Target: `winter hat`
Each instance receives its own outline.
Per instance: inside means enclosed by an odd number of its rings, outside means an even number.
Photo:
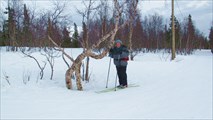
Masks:
[[[114,43],[118,43],[122,44],[122,41],[118,39],[114,41],[116,42]]]

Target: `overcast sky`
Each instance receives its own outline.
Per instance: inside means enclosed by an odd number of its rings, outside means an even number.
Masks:
[[[194,23],[198,29],[202,32],[207,36],[209,33],[210,26],[213,26],[213,12],[212,14],[213,8],[213,4],[212,0],[175,0],[175,15],[178,19],[182,21],[186,16],[187,18],[190,13],[192,16],[193,21],[194,19]],[[157,13],[166,17],[169,22],[169,19],[171,15],[171,0],[149,0],[151,1],[147,1],[141,2],[142,12],[142,14],[152,14]]]
[[[212,0],[175,0],[175,16],[181,21],[190,14],[192,15],[192,18],[196,27],[207,36],[208,36],[210,27],[213,26],[213,12],[212,14],[213,8],[213,4]],[[163,16],[166,20],[168,23],[171,15],[171,0],[142,0],[144,1],[140,1],[139,8],[141,11],[142,18],[146,15],[152,15],[156,13]],[[82,4],[82,0],[65,0],[67,1],[66,12],[71,15],[72,15],[72,21],[76,23],[78,24],[76,25],[81,25],[82,17],[76,12],[76,8],[82,10],[86,7]],[[49,0],[22,0],[25,2],[29,5],[35,4],[38,11],[50,9],[52,4]],[[5,0],[0,0],[1,2]],[[60,0],[63,2],[65,1]]]

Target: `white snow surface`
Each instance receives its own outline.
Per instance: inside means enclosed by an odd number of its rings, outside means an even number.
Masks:
[[[129,61],[127,69],[128,79],[128,84],[136,84],[140,87],[134,87],[121,90],[104,93],[96,93],[96,91],[104,90],[106,86],[106,81],[110,58],[106,57],[100,60],[90,59],[90,82],[82,82],[83,86],[83,91],[77,91],[75,82],[73,79],[73,84],[74,90],[67,90],[65,84],[65,73],[68,68],[61,57],[55,59],[55,63],[53,80],[50,80],[50,67],[47,63],[44,74],[44,78],[42,80],[38,79],[39,69],[34,60],[26,57],[20,52],[6,52],[5,48],[1,48],[1,102],[1,113],[0,118],[3,119],[83,119],[167,119],[213,119],[212,110],[212,89],[212,81],[213,57],[210,50],[198,50],[192,55],[178,55],[174,61],[170,60],[171,55],[162,51],[155,53],[141,53],[135,57],[135,61]],[[112,62],[108,87],[111,88],[115,86],[116,69]],[[65,49],[69,54],[75,58],[78,54],[82,53],[82,49]],[[42,62],[45,58],[38,51],[32,54],[43,64]],[[23,75],[29,75],[30,79],[25,85],[23,82]],[[5,76],[7,76],[11,86],[7,83]]]

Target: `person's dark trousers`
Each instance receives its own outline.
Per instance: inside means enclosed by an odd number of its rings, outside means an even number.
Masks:
[[[126,70],[127,66],[116,66],[118,76],[119,80],[119,84],[125,86],[123,85],[127,85],[127,77]]]

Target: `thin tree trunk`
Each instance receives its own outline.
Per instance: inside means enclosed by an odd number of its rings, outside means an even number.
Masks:
[[[86,65],[86,72],[85,79],[88,83],[89,81],[89,57],[87,57],[87,58],[86,62],[87,60]]]
[[[133,55],[132,43],[132,39],[133,29],[133,25],[131,24],[133,24],[131,20],[129,27],[130,27],[129,40],[129,44],[130,56],[130,60],[134,61],[133,60],[134,56]]]
[[[172,0],[172,58],[170,59],[174,60],[176,56],[175,53],[176,53],[175,46],[175,29],[174,16],[174,0]]]
[[[76,77],[76,81],[77,89],[80,91],[84,90],[83,89],[81,82],[81,76],[80,72],[81,74],[80,70],[82,62],[80,62],[76,67],[75,73]]]
[[[130,21],[129,25],[130,29],[129,38],[129,44],[130,56],[130,60],[133,60],[134,56],[133,53],[132,42],[133,28],[133,23],[136,15],[136,11],[138,3],[138,0],[134,0],[129,3],[130,4],[130,8],[129,13],[130,11],[129,16]]]

